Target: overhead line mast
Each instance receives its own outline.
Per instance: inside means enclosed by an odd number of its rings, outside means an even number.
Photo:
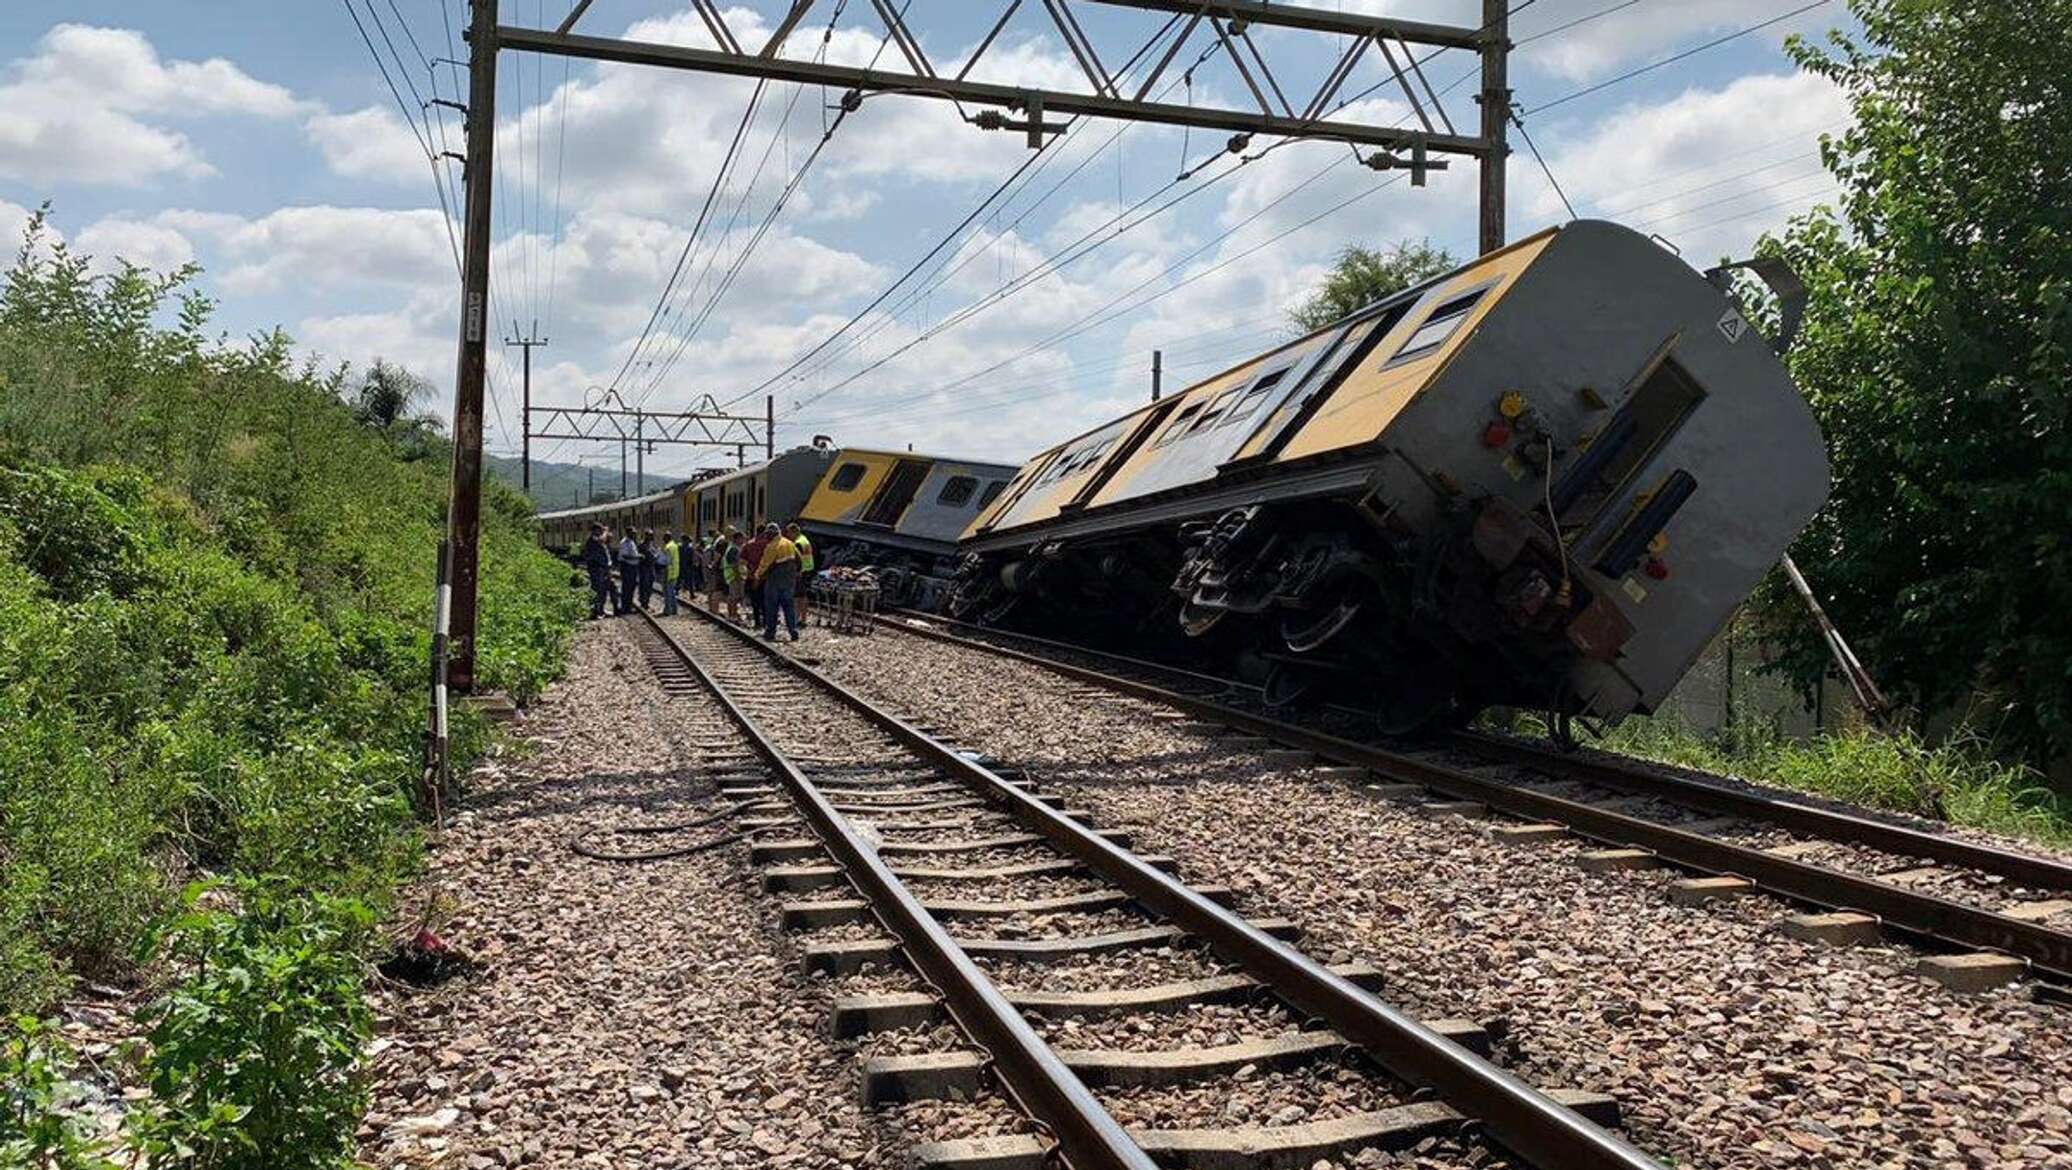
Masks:
[[[484,391],[486,379],[497,55],[505,49],[841,88],[846,109],[874,94],[897,93],[979,107],[965,119],[981,128],[1020,131],[1038,148],[1062,126],[1051,118],[1083,115],[1229,132],[1240,153],[1252,135],[1329,141],[1373,149],[1362,161],[1377,170],[1408,169],[1414,186],[1448,163],[1435,155],[1474,158],[1481,166],[1478,243],[1484,252],[1503,246],[1509,97],[1504,68],[1509,49],[1506,0],[1484,0],[1484,24],[1467,28],[1250,0],[1095,0],[1091,3],[1173,14],[1187,23],[1157,66],[1128,93],[1102,63],[1103,55],[1063,0],[1042,6],[1088,78],[1090,93],[978,82],[969,76],[1018,6],[1011,3],[973,54],[954,71],[937,70],[903,19],[903,8],[874,3],[908,70],[890,71],[784,58],[778,50],[817,0],[795,0],[766,45],[742,46],[715,5],[698,5],[718,48],[704,49],[575,33],[590,0],[580,0],[554,29],[498,25],[497,0],[469,0],[470,19],[461,318],[455,394],[453,479],[449,511],[448,573],[453,595],[448,683],[464,693],[475,686]],[[1415,107],[1416,65],[1406,74],[1387,47],[1389,41],[1474,50],[1483,58],[1483,107],[1480,134],[1330,119],[1333,100],[1372,45],[1381,45],[1385,65]],[[1258,109],[1165,103],[1146,99],[1184,44],[1196,36],[1209,50],[1220,48],[1243,78]],[[1253,25],[1350,37],[1340,58],[1299,111],[1249,33]]]

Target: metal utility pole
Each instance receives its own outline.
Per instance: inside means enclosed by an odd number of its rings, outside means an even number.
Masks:
[[[766,459],[774,459],[774,395],[766,395],[765,434]]]
[[[1511,108],[1511,93],[1507,80],[1509,0],[1483,0],[1483,25],[1480,44],[1482,88],[1479,96],[1483,150],[1479,167],[1480,178],[1478,247],[1485,254],[1503,247],[1506,237],[1506,197],[1507,131]]]
[[[529,416],[531,405],[530,385],[531,369],[531,353],[533,349],[547,345],[548,339],[537,337],[537,324],[521,339],[518,335],[517,323],[514,319],[512,335],[503,341],[506,346],[519,346],[522,350],[522,400],[524,409]],[[531,434],[528,426],[522,440],[521,470],[522,488],[530,494],[530,458]]]
[[[470,97],[466,113],[464,221],[461,314],[454,413],[454,448],[448,518],[447,575],[452,597],[447,666],[448,689],[463,694],[473,691],[478,614],[479,531],[483,464],[483,420],[486,379],[486,311],[489,288],[497,35],[497,0],[470,0],[469,61]]]
[[[1162,350],[1154,350],[1152,357],[1151,382],[1151,401],[1156,402],[1161,399],[1162,380]]]

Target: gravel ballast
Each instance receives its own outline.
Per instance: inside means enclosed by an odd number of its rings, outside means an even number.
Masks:
[[[871,1114],[858,1104],[854,1053],[823,1038],[832,984],[800,975],[796,947],[776,926],[777,898],[764,894],[738,845],[681,860],[618,866],[577,858],[564,845],[572,834],[602,825],[690,819],[714,808],[711,786],[681,770],[696,759],[687,743],[671,741],[682,703],[663,700],[624,623],[585,626],[575,643],[569,677],[540,703],[523,726],[530,755],[468,779],[472,794],[449,828],[436,836],[417,902],[446,909],[432,924],[480,968],[433,989],[388,988],[377,995],[382,1031],[374,1047],[374,1106],[362,1131],[361,1160],[382,1167],[792,1166],[833,1168],[899,1166],[907,1142],[968,1133],[1000,1112],[966,1104]],[[632,848],[666,847],[674,838],[640,837],[614,843]]]
[[[1920,953],[1898,946],[1831,949],[1782,937],[1777,923],[1797,909],[1760,895],[1694,909],[1668,900],[1672,872],[1586,873],[1575,864],[1575,841],[1519,848],[1497,842],[1490,822],[1428,817],[1176,727],[1150,704],[1122,697],[1074,698],[1057,675],[976,652],[883,633],[873,638],[822,638],[808,647],[825,669],[879,701],[930,718],[950,737],[1064,789],[1105,827],[1133,829],[1140,850],[1174,854],[1187,880],[1230,884],[1251,914],[1284,913],[1304,926],[1308,953],[1324,961],[1370,961],[1389,976],[1385,998],[1418,1015],[1500,1021],[1497,1057],[1530,1083],[1609,1092],[1621,1100],[1630,1137],[1681,1166],[2072,1167],[2072,1028],[2064,1011],[2030,1001],[2020,987],[1979,995],[1956,994],[1910,973]]]

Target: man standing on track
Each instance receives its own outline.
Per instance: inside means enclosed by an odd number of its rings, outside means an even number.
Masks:
[[[650,609],[656,581],[655,569],[658,552],[655,542],[655,535],[652,529],[644,530],[638,549],[639,557],[639,606],[644,612]]]
[[[581,551],[581,562],[585,568],[592,593],[591,619],[598,619],[603,616],[606,603],[612,596],[611,566],[612,558],[606,543],[608,534],[603,524],[593,524]]]
[[[722,562],[727,588],[727,618],[737,625],[741,625],[740,604],[746,585],[746,566],[743,559],[744,536],[737,530],[730,528],[726,544],[722,550]]]
[[[678,605],[677,597],[682,566],[681,551],[676,534],[665,533],[666,539],[662,549],[663,589],[663,616],[675,615]]]
[[[756,581],[763,594],[761,636],[766,641],[774,641],[778,614],[782,611],[791,640],[795,643],[799,640],[799,620],[793,600],[800,570],[800,555],[797,546],[779,532],[778,525],[773,522],[766,525],[763,533],[765,545],[756,563]]]
[[[618,561],[620,594],[615,609],[615,616],[625,616],[633,611],[641,570],[642,555],[632,529],[627,529],[618,545]]]
[[[725,592],[726,582],[722,567],[725,544],[724,533],[715,531],[708,547],[703,551],[707,597],[707,607],[714,616],[720,615],[722,597]]]
[[[766,600],[758,573],[763,553],[772,538],[759,526],[741,548],[741,566],[746,585],[746,592],[750,605],[752,624],[759,627],[764,624]]]
[[[815,569],[814,550],[809,538],[804,534],[799,524],[795,521],[785,525],[784,536],[796,547],[799,561],[798,577],[794,592],[799,624],[804,625],[808,617],[810,580]]]

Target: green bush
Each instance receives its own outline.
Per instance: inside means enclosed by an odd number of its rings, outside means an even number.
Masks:
[[[373,1028],[362,994],[361,944],[373,923],[372,913],[359,902],[321,895],[301,897],[275,883],[241,882],[236,911],[201,908],[204,886],[190,887],[184,909],[153,941],[161,958],[189,974],[147,1009],[151,1103],[132,1124],[136,1143],[154,1166],[201,1170],[324,1170],[348,1164],[367,1091],[361,1072],[361,1051]]]
[[[434,425],[371,418],[343,399],[347,374],[291,365],[289,340],[275,332],[228,344],[208,336],[209,302],[190,288],[196,272],[91,274],[82,259],[43,237],[39,216],[13,269],[0,278],[0,1013],[39,1010],[73,977],[134,981],[138,943],[197,874],[265,875],[286,892],[355,898],[379,912],[417,859],[413,797],[426,708],[432,591],[447,486]],[[514,492],[491,483],[485,496],[479,678],[527,702],[558,675],[579,602],[558,563],[534,547],[529,506]],[[487,741],[483,721],[459,711],[453,725],[461,763]]]

